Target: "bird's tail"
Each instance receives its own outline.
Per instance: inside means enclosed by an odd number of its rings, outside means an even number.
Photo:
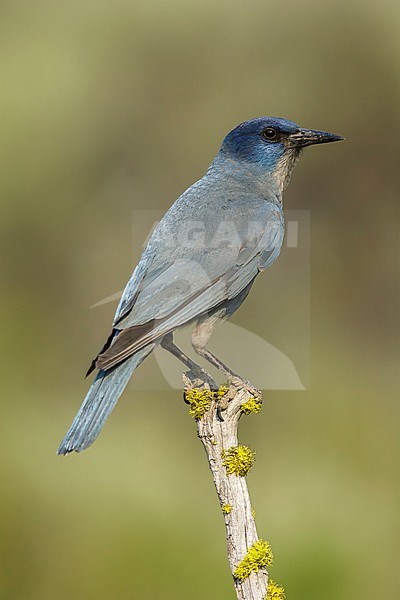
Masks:
[[[155,344],[150,344],[119,365],[107,371],[99,371],[84,400],[72,424],[58,449],[58,455],[67,454],[73,451],[79,452],[90,446],[96,439],[126,386],[132,373],[154,348]]]

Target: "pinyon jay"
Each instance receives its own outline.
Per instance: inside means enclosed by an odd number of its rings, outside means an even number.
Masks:
[[[262,117],[241,123],[226,136],[218,153],[204,176],[185,191],[170,208],[154,230],[124,291],[115,315],[111,334],[89,369],[98,372],[79,411],[58,450],[59,455],[82,451],[94,442],[134,371],[156,346],[160,345],[181,360],[199,379],[213,386],[214,382],[207,373],[180,350],[173,342],[173,331],[180,327],[193,324],[192,344],[195,352],[220,370],[232,385],[253,390],[249,383],[234,373],[206,347],[216,324],[230,317],[247,296],[256,276],[274,262],[280,253],[285,230],[282,196],[302,149],[310,145],[337,141],[344,138],[334,134],[301,128],[293,122],[282,118]]]

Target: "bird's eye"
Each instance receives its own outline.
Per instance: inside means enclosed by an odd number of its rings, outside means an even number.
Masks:
[[[269,127],[262,132],[262,137],[267,140],[270,141],[278,141],[279,137],[279,133],[275,128]]]

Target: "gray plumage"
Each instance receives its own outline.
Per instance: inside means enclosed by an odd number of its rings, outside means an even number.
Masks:
[[[157,344],[172,340],[172,331],[184,325],[197,324],[192,343],[196,352],[216,366],[229,378],[239,378],[205,348],[215,324],[233,314],[246,297],[257,274],[274,262],[280,253],[284,236],[284,218],[282,204],[282,194],[301,149],[306,145],[342,139],[332,134],[301,129],[295,124],[284,119],[262,118],[241,124],[226,137],[220,151],[205,176],[184,192],[167,212],[150,237],[139,263],[125,289],[115,315],[112,334],[90,369],[100,369],[76,417],[59,448],[59,455],[83,450],[93,443],[134,371]],[[266,133],[276,132],[276,139],[268,139]],[[178,354],[165,342],[164,348]]]

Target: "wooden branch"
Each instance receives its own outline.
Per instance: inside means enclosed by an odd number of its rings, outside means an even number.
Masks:
[[[266,567],[272,563],[272,555],[268,543],[259,540],[245,476],[252,464],[254,454],[248,447],[239,445],[237,432],[240,418],[243,413],[243,405],[249,408],[249,412],[259,412],[261,405],[261,398],[256,400],[247,390],[229,390],[230,401],[221,413],[219,405],[225,391],[211,392],[206,384],[200,389],[197,380],[194,384],[190,372],[183,376],[185,387],[185,401],[191,405],[191,414],[196,418],[198,435],[202,442],[206,452],[225,522],[228,558],[238,600],[265,600],[267,596],[268,574]]]

